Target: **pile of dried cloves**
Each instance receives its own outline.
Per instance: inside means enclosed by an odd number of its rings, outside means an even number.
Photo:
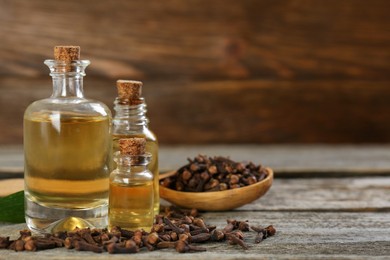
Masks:
[[[208,191],[223,191],[223,190],[239,188],[253,184],[262,180],[267,176],[267,170],[260,165],[256,165],[251,162],[247,163],[235,162],[228,158],[219,156],[217,157],[208,157],[204,155],[199,155],[192,159],[188,158],[189,163],[177,170],[176,174],[168,178],[163,179],[160,183],[162,186],[179,191],[197,192]]]
[[[54,234],[48,234],[44,236],[32,236],[31,232],[27,230],[20,231],[20,237],[16,240],[10,240],[9,237],[0,237],[0,249],[9,249],[17,251],[34,251],[50,249],[58,247],[64,247],[68,249],[74,249],[78,251],[89,251],[97,253],[101,253],[106,251],[111,254],[123,254],[136,253],[145,248],[150,251],[167,248],[173,248],[180,253],[206,251],[206,248],[194,245],[194,243],[219,242],[226,241],[230,244],[236,244],[240,246],[244,249],[248,249],[248,245],[244,240],[244,233],[251,229],[257,233],[254,243],[259,243],[264,239],[275,234],[276,230],[272,225],[265,228],[257,226],[250,226],[248,221],[240,221],[228,219],[227,224],[223,229],[218,229],[214,226],[208,225],[198,215],[197,210],[188,211],[176,209],[165,208],[165,216],[157,214],[155,222],[150,232],[146,232],[142,230],[130,231],[116,227],[112,228],[109,232],[107,229],[91,229],[87,228],[74,230],[69,232],[58,232]]]

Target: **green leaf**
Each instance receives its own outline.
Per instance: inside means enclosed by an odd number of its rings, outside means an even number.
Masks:
[[[21,191],[17,192],[2,198],[0,198],[0,222],[20,223],[24,223],[25,221],[24,204],[24,191]]]

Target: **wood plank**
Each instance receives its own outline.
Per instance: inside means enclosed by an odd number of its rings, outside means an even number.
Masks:
[[[337,145],[315,144],[288,144],[254,145],[231,144],[229,145],[161,145],[159,153],[161,171],[168,171],[177,169],[187,163],[187,158],[192,158],[200,154],[205,154],[209,156],[218,156],[216,155],[229,156],[232,160],[239,161],[251,161],[274,169],[276,178],[283,177],[339,177],[352,175],[355,176],[390,175],[390,146],[386,144],[374,145]]]
[[[92,65],[87,69],[86,94],[111,105],[115,96],[114,83],[120,77],[144,80],[152,127],[163,144],[234,143],[324,143],[345,143],[390,142],[390,113],[388,103],[390,98],[389,47],[389,1],[381,0],[311,1],[275,1],[271,0],[251,1],[218,0],[211,3],[205,0],[183,2],[179,0],[159,1],[74,1],[2,1],[0,13],[0,33],[2,40],[0,47],[0,110],[5,112],[0,114],[0,144],[22,144],[22,113],[32,101],[49,96],[51,87],[47,69],[42,63],[44,59],[52,57],[52,46],[60,44],[74,43],[82,45],[82,57],[92,60]]]
[[[368,178],[322,178],[300,179],[275,179],[271,188],[262,198],[235,210],[240,211],[312,211],[325,212],[332,211],[355,212],[377,212],[390,211],[390,202],[388,196],[390,189],[390,177],[372,177]],[[23,179],[12,179],[8,180],[0,180],[0,196],[4,196],[23,189]],[[168,202],[162,201],[163,205]]]
[[[267,194],[254,202],[237,209],[249,211],[257,210],[262,211],[339,211],[362,212],[376,211],[380,212],[385,211],[390,211],[390,203],[389,199],[390,189],[390,177],[369,177],[365,178],[337,178],[289,179],[276,179]]]
[[[252,79],[256,78],[279,79],[359,79],[380,80],[389,79],[389,31],[388,0],[375,0],[368,2],[363,0],[331,1],[275,1],[271,0],[251,1],[218,0],[211,3],[205,0],[183,2],[179,0],[160,1],[128,1],[122,0],[113,2],[88,0],[84,1],[29,1],[2,1],[0,20],[0,32],[2,36],[0,74],[4,75],[29,76],[46,75],[46,69],[41,66],[42,59],[51,57],[53,45],[73,43],[82,45],[83,57],[91,59],[95,65],[90,70],[91,75],[115,78],[124,76],[137,78],[228,79]],[[73,25],[77,19],[77,28]]]
[[[187,158],[192,158],[199,154],[205,154],[209,156],[217,156],[215,155],[227,156],[236,161],[252,161],[257,164],[261,164],[265,166],[270,167],[276,172],[276,178],[295,177],[342,177],[375,176],[389,176],[390,172],[390,145],[383,144],[379,145],[280,145],[244,145],[184,145],[172,146],[164,145],[160,146],[159,154],[160,162],[160,172],[169,171],[177,169],[187,163]],[[13,146],[0,146],[0,178],[18,177],[22,177],[23,169],[23,150],[22,146]]]
[[[174,81],[151,81],[145,80],[144,95],[148,105],[148,116],[151,122],[150,127],[158,135],[161,144],[205,144],[238,143],[258,144],[271,143],[345,143],[390,142],[390,113],[388,103],[390,99],[390,81],[377,82],[365,81],[277,81],[249,80],[188,82]],[[48,77],[36,79],[24,78],[0,78],[0,109],[5,112],[0,114],[0,144],[22,144],[22,124],[23,113],[27,106],[34,101],[51,96],[51,81]],[[114,79],[87,78],[85,84],[85,92],[87,97],[100,100],[111,107],[116,94]]]
[[[259,244],[253,244],[254,232],[245,233],[247,242],[250,246],[249,250],[245,251],[236,246],[229,246],[223,243],[204,244],[208,251],[204,253],[186,254],[185,259],[197,259],[201,258],[214,259],[308,259],[377,259],[384,259],[390,255],[390,213],[369,213],[365,212],[353,213],[337,213],[331,212],[327,213],[309,212],[225,212],[223,213],[207,213],[203,215],[207,223],[213,224],[223,228],[226,224],[226,218],[236,218],[240,220],[247,220],[251,223],[258,225],[266,225],[273,224],[277,230],[276,235],[265,240]],[[0,251],[0,256],[9,259],[19,257],[29,257],[29,259],[105,259],[108,254],[96,254],[58,249],[33,253],[6,251]],[[169,250],[161,250],[163,251],[144,252],[130,256],[134,259],[143,259],[147,258],[160,259],[181,259],[185,257]],[[0,235],[5,236],[17,237],[17,231],[26,227],[25,224],[19,225],[0,225]],[[127,255],[117,255],[115,259],[129,259]]]

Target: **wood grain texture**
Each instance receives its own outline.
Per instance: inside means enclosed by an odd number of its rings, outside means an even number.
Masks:
[[[386,259],[390,253],[390,239],[389,235],[390,229],[390,222],[389,213],[340,213],[292,212],[229,212],[225,213],[207,213],[203,215],[206,222],[222,228],[226,225],[226,218],[236,218],[240,220],[247,220],[256,225],[266,225],[273,224],[277,231],[276,235],[265,240],[259,244],[253,244],[255,232],[245,233],[245,239],[250,246],[249,250],[243,251],[240,247],[228,245],[221,243],[201,244],[209,250],[207,252],[182,255],[171,250],[145,251],[137,254],[131,255],[131,259],[184,259],[216,259],[220,260],[231,259],[352,259]],[[0,258],[9,259],[24,257],[31,259],[106,259],[108,254],[94,254],[86,252],[79,252],[62,248],[32,253],[28,252],[14,252],[10,250],[0,251]],[[14,238],[18,235],[17,231],[26,228],[25,224],[20,225],[0,226],[0,234]],[[129,255],[115,255],[115,259],[129,259]]]
[[[180,168],[187,163],[187,158],[193,158],[199,154],[204,154],[210,156],[220,155],[227,156],[236,161],[251,161],[257,164],[272,168],[275,172],[275,178],[312,178],[319,177],[323,178],[328,177],[355,177],[386,176],[390,176],[390,145],[317,145],[191,145],[169,146],[163,145],[159,147],[159,168],[162,173]],[[23,177],[23,146],[0,146],[0,179],[7,178],[19,178]]]
[[[90,0],[86,1],[14,1],[2,0],[0,20],[2,40],[0,55],[3,59],[0,70],[4,74],[34,76],[47,74],[41,64],[42,60],[52,56],[52,46],[70,43],[82,45],[82,57],[91,59],[94,65],[90,75],[99,75],[114,78],[120,76],[178,78],[264,78],[299,79],[328,78],[389,79],[389,31],[388,0],[373,0],[368,3],[364,0],[332,1],[309,1],[303,0],[285,1],[275,0],[249,1],[182,1],[178,0],[160,1],[127,1],[123,0],[112,2]]]
[[[350,178],[325,178],[303,179],[296,178],[292,179],[276,179],[273,185],[266,195],[252,203],[239,208],[238,210],[257,211],[312,211],[321,212],[328,211],[335,212],[339,211],[362,212],[376,211],[381,212],[390,211],[390,203],[387,196],[390,192],[390,177],[378,177],[356,178]]]
[[[283,211],[285,212],[291,211],[342,212],[386,212],[390,211],[390,203],[388,199],[388,195],[390,191],[390,177],[355,178],[324,178],[302,179],[275,179],[273,184],[269,191],[261,198],[236,210],[237,212],[242,211]],[[0,196],[4,196],[23,189],[23,179],[14,179],[10,180],[0,180]]]
[[[246,233],[246,240],[250,246],[249,250],[243,251],[236,246],[229,246],[224,243],[204,244],[208,251],[204,253],[188,254],[183,256],[187,259],[216,259],[220,260],[243,259],[387,259],[390,254],[390,204],[388,197],[390,186],[390,177],[357,177],[341,178],[306,178],[286,179],[276,178],[271,188],[264,197],[235,211],[204,213],[203,216],[206,222],[222,228],[226,225],[226,218],[236,218],[240,220],[247,220],[256,225],[274,225],[277,230],[277,234],[257,245],[253,245],[254,233]],[[362,147],[355,146],[337,147],[321,146],[266,146],[256,149],[252,146],[218,146],[207,148],[211,152],[232,151],[237,157],[252,154],[255,158],[264,153],[273,164],[278,162],[281,169],[290,165],[304,164],[305,160],[310,160],[308,167],[318,166],[322,169],[335,167],[353,169],[364,169],[368,166],[386,167],[388,161],[388,146],[374,147],[370,146]],[[62,249],[55,249],[33,253],[25,252],[18,253],[7,250],[0,250],[0,259],[25,259],[106,259],[108,254],[95,254]],[[170,250],[162,250],[131,255],[131,259],[184,259],[182,255]],[[165,162],[176,163],[177,154],[196,153],[206,149],[202,146],[191,147],[169,148],[164,150]],[[0,236],[18,237],[18,231],[26,228],[25,224],[12,225],[0,223]],[[0,149],[1,158],[21,158],[17,156],[7,157],[9,154]],[[116,259],[129,259],[129,255],[115,255]],[[18,156],[18,149],[11,147],[7,149]],[[359,163],[360,159],[365,157],[371,159]]]
[[[390,30],[389,1],[383,0],[310,1],[304,0],[284,1],[280,0],[216,1],[124,1],[44,1],[0,0],[0,35],[2,40],[0,48],[0,144],[22,143],[22,114],[27,105],[33,101],[50,95],[50,80],[43,59],[52,58],[53,45],[74,44],[81,45],[83,58],[91,60],[92,64],[87,70],[86,95],[111,104],[115,96],[114,83],[117,78],[144,80],[151,124],[162,143],[255,143],[318,142],[341,143],[390,142],[390,88]]]
[[[174,144],[185,143],[189,144],[234,143],[286,143],[291,142],[326,143],[390,142],[390,112],[388,102],[390,98],[389,82],[377,82],[374,87],[371,82],[352,82],[334,81],[330,82],[310,81],[301,81],[297,82],[252,80],[254,81],[178,82],[145,81],[144,93],[148,106],[148,116],[151,122],[150,126],[163,144]],[[0,100],[0,123],[1,127],[0,144],[22,144],[22,123],[23,113],[27,106],[35,100],[51,96],[51,79],[28,79],[0,78],[1,91]],[[85,78],[85,92],[87,97],[101,100],[111,107],[116,94],[115,80]]]

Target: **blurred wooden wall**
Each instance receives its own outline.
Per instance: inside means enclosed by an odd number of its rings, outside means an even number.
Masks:
[[[117,1],[89,0],[46,1],[0,0],[0,144],[22,144],[22,113],[32,101],[51,95],[51,80],[43,60],[52,57],[53,46],[70,44],[82,46],[82,58],[91,60],[85,80],[85,96],[101,100],[110,106],[116,95],[115,82],[117,78],[144,80],[144,95],[148,104],[151,126],[163,144],[186,143],[310,143],[317,142],[340,143],[390,142],[390,1],[386,0],[284,0],[217,0]]]

